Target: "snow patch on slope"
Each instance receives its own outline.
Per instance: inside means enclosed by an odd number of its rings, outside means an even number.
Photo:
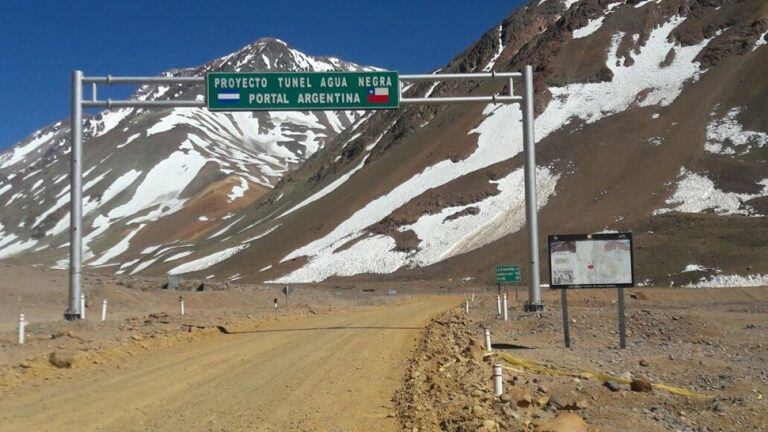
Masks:
[[[572,34],[573,39],[577,39],[586,37],[592,34],[598,30],[602,25],[605,19],[605,15],[595,19],[591,19],[585,26],[580,28],[573,31]]]
[[[768,36],[768,31],[760,35],[760,36],[757,40],[752,50],[753,51],[757,50],[759,47],[768,44],[768,41],[766,41],[766,37]]]
[[[109,219],[122,218],[152,207],[160,206],[159,212],[151,215],[148,220],[152,220],[179,210],[185,201],[178,198],[181,193],[196,176],[207,160],[195,151],[176,151],[167,158],[155,165],[147,174],[131,199],[122,205],[111,210],[108,214]]]
[[[9,167],[21,161],[29,154],[39,149],[39,147],[47,142],[55,133],[55,131],[51,131],[42,135],[39,130],[33,137],[33,139],[23,146],[14,147],[12,153],[7,153],[0,158],[0,169]]]
[[[502,53],[504,49],[502,38],[502,27],[500,24],[497,29],[498,35],[498,42],[497,40],[498,47],[496,51],[489,62],[482,70],[488,72],[486,71],[491,71],[499,57]],[[427,97],[429,96],[424,96]]]
[[[701,265],[695,264],[689,264],[683,269],[682,273],[691,272],[699,272],[706,271],[709,269]]]
[[[127,251],[130,245],[130,241],[145,225],[144,223],[124,237],[116,244],[111,248],[105,252],[96,260],[89,264],[92,266],[98,266],[106,264],[110,260],[118,256]]]
[[[758,274],[745,276],[739,275],[716,275],[710,279],[702,278],[699,282],[686,285],[686,287],[693,288],[717,288],[721,287],[725,288],[730,287],[747,287],[768,286],[768,274]]]
[[[660,4],[662,0],[644,0],[633,6],[636,8],[640,8],[650,3]]]
[[[411,265],[424,266],[430,265],[450,257],[471,251],[501,238],[505,235],[522,229],[525,224],[525,196],[523,171],[521,167],[500,180],[490,182],[498,185],[499,193],[480,202],[463,206],[445,208],[437,214],[425,215],[413,224],[400,227],[400,231],[413,230],[420,240],[419,249],[409,260]],[[544,207],[553,193],[559,176],[553,174],[546,168],[537,168],[537,192],[539,209]],[[452,219],[447,218],[456,213],[473,207],[478,210],[476,214],[469,214]]]
[[[331,193],[343,184],[364,166],[367,157],[349,171],[332,182],[317,192],[283,213],[276,218],[280,218],[312,203]]]
[[[228,201],[231,202],[235,201],[235,200],[244,196],[249,187],[247,180],[241,177],[239,180],[240,184],[233,187],[231,191],[228,195]]]
[[[460,162],[443,161],[426,168],[385,195],[374,200],[341,223],[330,233],[288,254],[281,262],[303,256],[310,258],[305,266],[276,280],[276,282],[318,281],[333,275],[344,275],[369,272],[390,272],[411,261],[405,253],[393,251],[392,240],[387,237],[373,236],[363,238],[344,251],[333,252],[347,242],[361,238],[368,226],[377,222],[426,190],[440,186],[469,173],[515,156],[522,151],[522,138],[520,128],[510,128],[511,124],[521,124],[521,115],[517,104],[503,105],[488,105],[483,113],[488,116],[471,134],[479,134],[477,148],[473,154]],[[618,47],[624,33],[614,35],[608,54],[607,66],[614,72],[613,81],[598,83],[577,83],[549,89],[553,97],[546,109],[536,120],[536,131],[540,140],[565,125],[573,118],[580,118],[589,124],[633,106],[668,105],[676,99],[686,81],[697,78],[701,72],[698,63],[692,61],[710,40],[705,40],[696,45],[683,47],[667,41],[670,34],[685,18],[673,17],[670,21],[653,30],[631,66],[622,66],[617,55]],[[675,49],[675,57],[671,64],[660,68],[670,49]],[[427,256],[441,256],[439,247],[433,251],[421,252]],[[349,260],[354,253],[368,258],[362,261]],[[467,243],[467,247],[475,247],[481,242]],[[645,94],[643,99],[638,100],[638,94]]]
[[[593,123],[605,117],[625,110],[633,106],[670,105],[681,92],[686,81],[698,79],[700,72],[699,63],[692,60],[712,39],[706,39],[698,44],[683,47],[667,41],[672,31],[685,20],[678,15],[651,32],[645,46],[635,55],[633,65],[623,67],[623,61],[617,56],[617,49],[625,33],[619,32],[613,36],[606,65],[613,73],[613,81],[596,83],[575,83],[560,87],[551,87],[552,99],[544,112],[537,119],[537,132],[543,128],[552,131],[564,124],[570,117],[576,117],[588,123]],[[675,57],[671,64],[660,67],[670,50],[675,50]],[[644,94],[642,100],[637,96]]]
[[[168,271],[168,274],[177,275],[198,271],[208,268],[233,256],[249,246],[249,244],[243,244],[222,250],[201,258],[184,263]]]
[[[707,135],[705,149],[711,153],[725,155],[733,155],[737,154],[742,155],[749,153],[754,148],[759,148],[768,145],[768,133],[756,131],[745,130],[736,118],[743,108],[738,107],[734,107],[722,118],[712,120],[707,126]]]
[[[393,271],[408,262],[404,253],[391,250],[394,246],[385,249],[381,246],[395,242],[388,237],[372,236],[359,241],[347,250],[335,252],[341,245],[362,236],[366,227],[376,222],[428,189],[437,187],[469,173],[512,157],[522,151],[521,127],[510,129],[510,124],[520,125],[521,115],[518,104],[503,105],[488,105],[484,111],[488,117],[468,134],[478,134],[478,147],[467,159],[456,162],[446,160],[426,168],[385,195],[372,201],[336,227],[331,233],[295,251],[283,258],[282,262],[301,256],[309,256],[309,262],[302,268],[277,280],[277,282],[307,281],[319,281],[331,275],[354,274],[354,265],[358,264],[357,273],[372,272],[377,273]],[[366,256],[365,260],[350,260],[349,255]],[[366,250],[372,246],[376,250]]]
[[[718,190],[713,181],[706,177],[681,168],[680,176],[675,193],[665,202],[672,207],[656,210],[653,214],[663,214],[674,210],[685,213],[701,213],[708,210],[720,215],[730,215],[734,214],[747,215],[754,215],[749,207],[744,206],[744,202],[757,197],[768,196],[768,178],[758,183],[764,187],[759,194],[743,194]]]
[[[567,10],[574,4],[579,2],[581,0],[563,0],[564,5],[566,10]]]

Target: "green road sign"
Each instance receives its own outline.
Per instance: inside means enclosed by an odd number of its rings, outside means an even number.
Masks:
[[[382,72],[286,72],[264,73],[237,73],[215,72],[209,73],[206,78],[207,92],[207,105],[210,110],[221,111],[290,110],[352,110],[389,109],[398,108],[400,100],[398,72],[380,71]]]
[[[496,283],[503,283],[507,282],[518,283],[521,281],[520,274],[520,270],[518,265],[500,265],[495,267],[496,275]]]

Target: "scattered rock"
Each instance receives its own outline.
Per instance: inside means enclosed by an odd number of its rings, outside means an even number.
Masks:
[[[556,409],[560,409],[565,405],[558,396],[552,395],[549,399],[549,405]]]
[[[141,341],[145,338],[142,335],[138,334],[133,334],[130,338],[136,341]]]
[[[725,412],[726,410],[726,405],[720,402],[718,402],[714,404],[712,410],[715,412]]]
[[[56,339],[62,337],[67,337],[74,338],[74,333],[71,331],[59,331],[52,333],[50,337],[52,339]]]
[[[649,362],[647,360],[643,359],[642,358],[639,362],[639,365],[643,367],[645,367],[649,366]]]
[[[538,432],[587,432],[588,426],[586,422],[581,417],[574,413],[562,413],[553,419],[542,423],[535,429]]]
[[[616,382],[611,380],[604,382],[604,386],[613,392],[617,392],[621,389],[620,385]]]
[[[651,380],[647,378],[640,377],[632,380],[630,386],[631,390],[637,392],[652,392],[653,388]]]
[[[483,420],[482,424],[477,430],[477,432],[497,432],[499,431],[499,427],[495,421],[491,420]]]
[[[530,393],[526,387],[518,386],[513,388],[509,395],[511,399],[513,404],[524,408],[530,406],[533,400],[531,393]]]
[[[484,349],[481,343],[474,339],[470,339],[468,347],[464,350],[463,354],[468,357],[478,362],[482,362],[484,353]]]
[[[479,404],[475,404],[472,408],[472,413],[477,417],[483,417],[487,414],[487,410],[482,406]]]
[[[76,359],[75,353],[67,351],[55,351],[50,354],[49,359],[50,364],[58,368],[71,368],[74,363],[75,363]]]
[[[563,409],[568,410],[582,410],[587,409],[590,407],[589,403],[585,400],[578,400],[576,401],[571,403],[563,407]]]

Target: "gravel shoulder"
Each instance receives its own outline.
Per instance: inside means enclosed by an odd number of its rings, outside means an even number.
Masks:
[[[572,350],[563,347],[562,317],[555,293],[544,293],[549,309],[541,314],[523,313],[520,304],[512,302],[509,322],[497,318],[495,289],[476,296],[467,315],[461,307],[435,319],[426,329],[397,400],[402,430],[412,431],[465,430],[501,431],[727,431],[768,430],[768,372],[766,368],[768,337],[768,288],[736,289],[628,289],[628,350],[618,350],[616,290],[593,290],[570,293]],[[497,356],[484,356],[483,329],[491,327],[493,350],[548,367],[544,371],[505,362]],[[492,396],[491,364],[498,361],[505,366],[505,393],[500,398]],[[647,393],[642,385],[629,386],[632,381],[680,387],[703,397],[684,397],[654,386]],[[616,380],[607,386],[597,373],[612,375]]]

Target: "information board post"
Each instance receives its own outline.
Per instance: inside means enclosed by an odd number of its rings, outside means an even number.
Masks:
[[[620,349],[626,349],[626,328],[625,305],[624,287],[618,287],[618,299],[619,321]]]
[[[564,340],[566,348],[571,348],[571,344],[569,330],[569,322],[568,305],[567,290],[563,289],[561,291],[561,304],[563,320]]]

